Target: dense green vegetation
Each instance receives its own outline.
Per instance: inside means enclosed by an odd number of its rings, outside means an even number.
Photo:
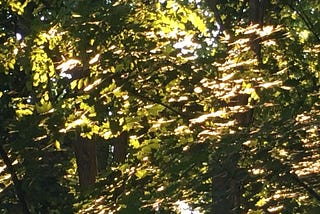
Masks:
[[[201,1],[189,0],[91,0],[4,0],[0,4],[0,213],[182,213],[182,204],[197,213],[318,213],[320,201],[319,169],[320,165],[319,147],[320,104],[319,99],[320,1],[212,0]]]

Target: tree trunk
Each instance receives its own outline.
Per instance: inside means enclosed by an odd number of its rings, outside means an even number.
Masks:
[[[236,151],[237,145],[233,146],[234,142],[225,142],[230,146],[229,151],[235,151],[230,154],[225,154],[222,150],[220,155],[218,151],[212,159],[212,163],[210,163],[213,172],[212,179],[212,199],[213,203],[211,213],[241,213],[240,204],[241,206],[242,183],[241,178],[239,178],[243,169],[239,168],[238,163],[240,156]],[[248,24],[257,24],[259,28],[262,28],[263,24],[266,0],[248,0],[249,6],[249,17]],[[238,126],[247,127],[251,125],[253,121],[253,108],[246,111],[235,113],[234,117]],[[261,48],[260,44],[261,40],[257,35],[253,35],[251,39],[251,48],[259,64],[262,64]],[[248,103],[249,94],[237,94],[227,105],[228,107],[237,106],[246,106]],[[227,30],[222,22],[220,14],[218,13],[216,0],[206,0],[207,4],[214,14],[217,22],[221,26],[223,30]]]
[[[212,213],[241,213],[240,205],[241,201],[242,187],[242,178],[238,176],[240,176],[243,169],[239,168],[238,163],[240,156],[236,149],[238,147],[232,142],[224,142],[227,143],[221,146],[228,146],[232,147],[235,146],[234,152],[227,154],[221,152],[220,157],[218,160],[212,163],[213,174],[212,181],[212,191],[213,200]],[[250,126],[253,121],[253,109],[249,109],[249,110],[242,112],[235,113],[234,116],[237,126],[246,127]],[[248,103],[249,94],[238,94],[230,100],[227,107],[240,106],[246,106]],[[234,149],[228,149],[228,151],[232,150]]]
[[[265,9],[265,4],[266,4],[265,0],[249,0],[249,19],[250,24],[257,24],[259,28],[262,28],[263,26],[264,15]],[[251,39],[251,47],[257,59],[260,64],[262,63],[261,49],[261,45],[260,44],[261,40],[257,35],[253,35]]]
[[[95,183],[96,178],[97,174],[97,159],[96,144],[94,141],[78,136],[76,142],[74,142],[74,146],[77,165],[78,174],[79,178],[79,182],[81,190],[85,190]]]
[[[118,137],[114,139],[113,143],[114,147],[114,161],[118,163],[123,163],[125,161],[127,153],[128,143],[128,133],[126,132],[122,132]]]
[[[111,146],[109,142],[104,139],[102,139],[98,138],[96,142],[97,153],[98,171],[98,172],[102,172],[107,169],[112,160],[108,159],[111,158],[110,146]]]
[[[261,26],[263,25],[264,13],[266,1],[264,0],[249,0],[249,13],[250,22],[252,22],[252,24],[257,24]]]

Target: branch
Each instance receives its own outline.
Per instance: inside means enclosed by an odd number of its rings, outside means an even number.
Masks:
[[[206,2],[208,6],[214,14],[214,16],[217,22],[220,27],[220,33],[222,30],[222,32],[226,30],[226,29],[222,21],[221,17],[217,8],[217,0],[206,0]]]
[[[314,29],[314,28],[311,21],[309,20],[308,16],[304,14],[304,12],[297,9],[291,4],[289,3],[286,4],[294,11],[298,13],[297,14],[301,17],[302,21],[306,24],[307,28],[311,31],[316,38],[319,43],[320,41],[320,37]]]
[[[288,172],[291,177],[302,187],[313,197],[317,200],[320,201],[320,196],[314,189],[304,182],[300,180],[300,178],[293,172],[294,173]]]
[[[21,187],[21,184],[13,167],[12,163],[3,147],[2,143],[1,145],[0,143],[0,155],[8,169],[8,170],[11,175],[12,180],[14,184],[17,196],[22,209],[22,213],[25,214],[30,214],[30,212],[27,205],[24,193]]]
[[[144,100],[150,101],[150,102],[158,104],[163,106],[171,111],[176,114],[185,119],[189,120],[190,118],[186,115],[183,113],[179,111],[178,111],[170,106],[159,101],[151,99],[151,98],[144,96],[141,94],[135,91],[131,90],[127,92],[134,94],[133,95],[140,98]]]

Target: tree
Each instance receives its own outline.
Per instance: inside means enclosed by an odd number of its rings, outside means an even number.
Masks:
[[[187,1],[59,1],[8,1],[1,3],[0,40],[1,82],[0,89],[1,155],[5,169],[1,174],[1,212],[45,213],[57,211],[63,213],[77,212],[82,213],[106,212],[154,213],[179,212],[179,204],[187,203],[190,208],[205,213],[317,212],[316,207],[319,202],[317,168],[319,161],[317,150],[319,138],[317,133],[318,117],[318,38],[317,2],[301,1],[293,3],[289,1]],[[6,179],[9,173],[13,183]]]

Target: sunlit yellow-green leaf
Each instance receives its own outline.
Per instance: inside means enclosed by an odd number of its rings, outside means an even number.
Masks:
[[[59,141],[57,139],[54,143],[55,148],[59,151],[60,149],[61,151],[61,146]]]
[[[261,207],[267,202],[265,198],[262,198],[255,204],[259,207]]]
[[[41,75],[40,78],[40,82],[45,83],[48,81],[48,78],[46,73],[45,73]]]
[[[34,106],[32,105],[20,103],[17,103],[17,106],[16,113],[18,117],[22,117],[28,115],[32,115],[33,113]]]
[[[40,76],[40,74],[39,73],[35,73],[33,78],[35,81],[39,80]]]
[[[145,175],[146,177],[147,171],[146,169],[138,169],[135,174],[138,178],[139,179],[143,178]]]
[[[299,33],[300,41],[303,43],[307,40],[310,34],[310,31],[306,30],[304,30]]]
[[[15,61],[16,63],[15,59],[13,59],[8,63],[8,67],[11,69],[14,69]]]
[[[190,13],[188,19],[189,17],[189,21],[196,27],[197,27],[200,32],[205,34],[206,33],[206,29],[207,29],[205,24],[201,18],[195,13]]]
[[[52,105],[50,101],[48,102],[44,102],[43,104],[39,103],[36,103],[35,108],[37,112],[41,114],[41,113],[45,113],[51,110],[52,109]]]
[[[18,15],[22,15],[24,12],[25,7],[28,5],[29,1],[24,1],[23,5],[20,1],[9,1],[9,5],[11,6],[11,10],[15,12],[17,12]]]
[[[117,97],[122,97],[123,93],[121,90],[121,87],[117,87],[117,88],[113,90],[113,94]]]
[[[84,80],[83,79],[79,79],[77,83],[77,89],[81,89],[82,88],[84,84]]]
[[[258,94],[257,94],[255,90],[250,94],[250,98],[256,101],[258,101],[260,98]],[[249,99],[249,101],[250,101],[250,100]]]
[[[139,139],[134,138],[130,138],[130,145],[134,148],[136,149],[139,148],[140,144],[138,140]]]
[[[150,115],[157,115],[166,108],[162,105],[158,104],[152,104],[154,105],[150,105],[145,107]]]
[[[95,125],[92,127],[92,133],[97,134],[99,134],[100,128],[99,126]]]
[[[76,88],[78,84],[78,80],[73,80],[70,84],[71,89],[75,89]]]

